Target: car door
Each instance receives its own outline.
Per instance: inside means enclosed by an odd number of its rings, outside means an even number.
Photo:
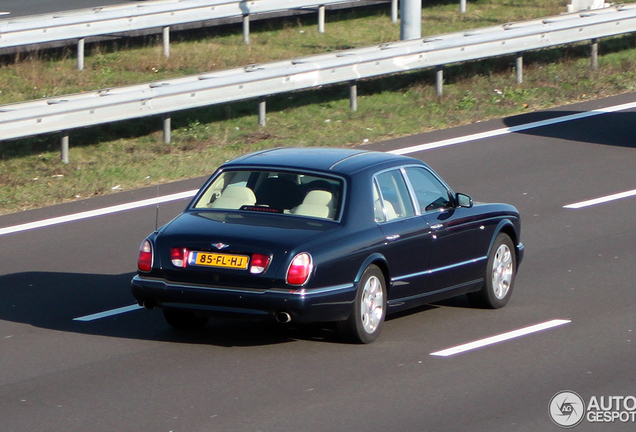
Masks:
[[[381,251],[388,261],[392,285],[390,299],[409,299],[423,295],[427,289],[428,273],[431,237],[431,233],[426,219],[418,214],[415,204],[412,200],[402,169],[397,168],[375,174],[374,183],[374,196],[375,218],[385,238],[385,242]]]
[[[459,288],[468,284],[474,283],[483,277],[486,257],[485,252],[488,242],[486,230],[481,220],[475,217],[474,210],[456,205],[452,192],[434,173],[423,167],[417,166],[405,167],[410,186],[416,198],[418,209],[427,222],[430,231],[431,245],[429,267],[430,277],[428,281],[429,285],[429,292],[455,287]]]

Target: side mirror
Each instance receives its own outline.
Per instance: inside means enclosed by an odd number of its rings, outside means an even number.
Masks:
[[[473,202],[472,198],[468,195],[461,193],[456,193],[456,202],[458,207],[469,208],[473,207]]]

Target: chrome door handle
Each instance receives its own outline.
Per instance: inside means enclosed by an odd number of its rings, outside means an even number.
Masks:
[[[396,235],[391,235],[386,237],[387,242],[388,241],[392,241],[396,240],[400,238],[400,235],[398,234],[394,234]]]
[[[440,223],[439,224],[435,224],[430,226],[430,229],[434,231],[443,228],[444,225]]]

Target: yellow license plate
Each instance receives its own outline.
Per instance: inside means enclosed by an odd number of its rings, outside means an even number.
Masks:
[[[212,253],[198,252],[192,252],[187,263],[191,265],[196,265],[216,267],[240,269],[247,269],[249,258],[249,256],[229,254]]]

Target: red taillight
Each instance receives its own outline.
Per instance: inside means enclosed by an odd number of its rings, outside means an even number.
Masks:
[[[250,263],[250,273],[254,274],[258,274],[262,273],[266,270],[268,266],[270,261],[270,257],[266,255],[258,254],[253,254]]]
[[[187,248],[171,248],[171,262],[175,267],[186,268],[189,251]]]
[[[140,246],[138,260],[138,270],[144,272],[148,272],[152,269],[153,257],[153,253],[152,246],[149,240],[144,240]]]
[[[307,253],[300,253],[294,257],[287,273],[287,283],[291,285],[302,285],[306,283],[309,277],[312,270],[312,263],[311,256]]]

